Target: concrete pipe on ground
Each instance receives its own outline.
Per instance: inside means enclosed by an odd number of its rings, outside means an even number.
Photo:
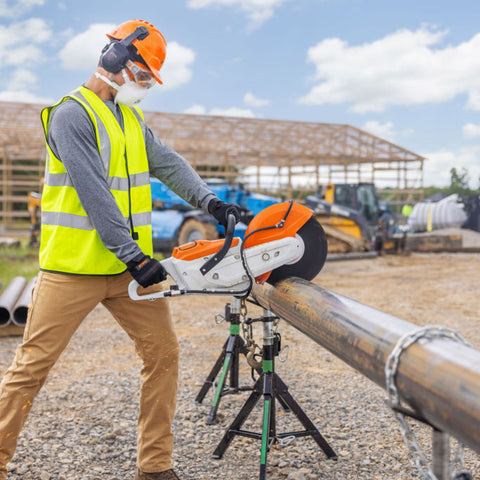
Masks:
[[[380,386],[385,387],[385,362],[401,337],[421,328],[413,324],[355,301],[299,278],[290,278],[277,283],[274,287],[266,284],[253,286],[252,295],[260,305],[270,310]],[[396,385],[400,395],[416,412],[438,429],[453,436],[474,450],[480,453],[480,352],[454,340],[438,338],[430,340],[421,340],[411,346],[402,354],[396,376]]]
[[[11,323],[12,319],[12,315],[13,309],[17,301],[24,289],[27,283],[27,281],[24,277],[18,276],[13,279],[0,297],[0,327],[6,326]]]
[[[21,294],[16,303],[13,309],[12,322],[16,325],[22,327],[26,325],[28,313],[28,309],[31,302],[32,295],[32,291],[37,277],[33,277],[28,283]]]

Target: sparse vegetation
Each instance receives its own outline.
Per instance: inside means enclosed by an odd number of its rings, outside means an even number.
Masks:
[[[32,278],[38,274],[38,248],[33,248],[28,246],[28,242],[26,239],[21,241],[21,246],[16,248],[12,247],[8,248],[4,247],[0,247],[0,281],[3,285],[3,290],[15,276],[22,276],[28,279]]]

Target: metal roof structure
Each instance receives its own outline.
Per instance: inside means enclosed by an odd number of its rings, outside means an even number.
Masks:
[[[186,155],[195,158],[197,164],[211,164],[214,155],[218,165],[222,165],[225,157],[234,158],[238,166],[249,166],[251,162],[260,163],[264,166],[292,166],[317,165],[320,159],[324,164],[335,165],[350,163],[363,163],[399,161],[403,162],[422,161],[423,157],[392,143],[349,125],[249,118],[146,112],[147,123],[161,138],[165,138],[172,147]]]
[[[152,112],[145,112],[146,122],[160,139],[184,156],[203,177],[220,176],[242,181],[250,188],[282,193],[286,198],[291,198],[294,190],[311,189],[329,181],[352,183],[363,181],[382,183],[390,187],[390,194],[402,194],[404,199],[409,192],[423,188],[423,163],[425,158],[395,144],[350,125],[279,120]],[[25,208],[27,191],[40,191],[45,152],[43,129],[39,118],[43,105],[0,101],[0,206],[4,225],[12,219],[29,216]]]
[[[242,180],[251,188],[285,193],[288,198],[300,190],[315,189],[319,185],[330,181],[352,183],[364,181],[376,183],[387,188],[392,203],[406,201],[413,192],[423,191],[423,163],[425,158],[400,146],[350,125],[338,124],[199,115],[160,113],[146,113],[147,122],[155,133],[174,149],[181,153],[205,176],[224,176]]]

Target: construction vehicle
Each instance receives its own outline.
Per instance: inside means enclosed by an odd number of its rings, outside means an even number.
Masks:
[[[40,244],[40,228],[41,224],[40,220],[41,198],[41,194],[36,192],[28,192],[28,210],[30,217],[30,235],[29,246],[34,247],[38,247]]]
[[[319,188],[315,195],[307,196],[305,200],[305,205],[313,210],[315,218],[322,224],[327,236],[329,253],[344,253],[368,251],[399,251],[404,250],[408,228],[407,224],[394,216],[379,200],[374,184],[370,183],[346,184],[336,184],[330,183]]]
[[[214,240],[224,237],[224,227],[219,225],[213,216],[199,209],[195,209],[160,181],[152,177],[151,186],[153,208],[152,215],[152,233],[154,250],[163,252],[170,253],[175,246],[199,240]],[[243,237],[248,225],[254,216],[266,207],[280,202],[281,200],[277,198],[251,192],[247,190],[241,185],[234,185],[223,179],[207,179],[206,183],[219,199],[228,203],[235,203],[241,208],[241,222],[236,226],[235,232],[237,236]]]

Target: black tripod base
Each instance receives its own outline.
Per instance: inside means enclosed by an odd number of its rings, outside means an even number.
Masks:
[[[206,423],[210,425],[215,423],[220,402],[221,397],[227,394],[237,393],[252,390],[252,386],[239,386],[239,363],[240,355],[247,356],[248,352],[243,339],[238,335],[231,334],[226,341],[218,358],[203,385],[195,400],[199,405],[203,401],[210,388],[213,386],[215,390],[214,398]],[[220,372],[218,383],[214,383],[216,378]],[[228,375],[230,378],[228,387],[226,384]]]
[[[283,439],[310,436],[314,439],[328,458],[334,460],[338,459],[337,455],[309,418],[289,392],[286,385],[275,372],[267,372],[262,374],[253,387],[253,391],[228,429],[212,455],[216,459],[220,459],[236,435],[262,440],[259,480],[266,479],[267,456],[271,445],[278,443]],[[294,413],[303,426],[305,430],[276,434],[275,401],[287,406],[290,411]],[[262,432],[258,433],[240,429],[263,394],[264,400],[264,408]]]

